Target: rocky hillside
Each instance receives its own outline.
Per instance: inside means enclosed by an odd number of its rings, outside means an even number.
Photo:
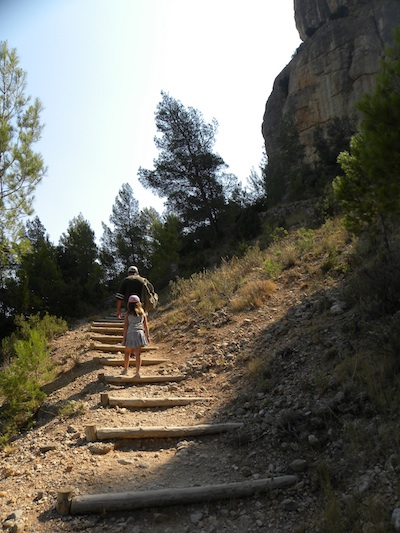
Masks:
[[[121,367],[100,365],[99,356],[119,357],[93,348],[91,322],[73,329],[54,342],[51,353],[58,369],[58,377],[46,386],[48,397],[39,414],[35,427],[21,434],[0,453],[0,518],[4,531],[42,533],[89,531],[95,533],[185,533],[258,532],[285,533],[361,531],[365,533],[392,531],[397,516],[399,467],[398,438],[391,432],[398,424],[398,415],[386,418],[351,380],[339,377],[337,369],[354,339],[349,334],[356,320],[355,311],[344,304],[341,293],[343,278],[339,273],[328,272],[326,247],[320,254],[306,254],[281,273],[274,289],[260,306],[233,312],[224,307],[207,319],[196,313],[196,306],[178,311],[175,303],[160,308],[150,316],[151,333],[156,351],[146,353],[146,358],[165,358],[160,364],[143,366],[143,383],[107,383],[98,374],[119,378]],[[120,512],[61,514],[57,508],[57,494],[66,487],[77,497],[92,494],[140,492],[164,489],[168,494],[180,488],[207,487],[221,485],[222,498],[208,497],[196,503],[168,506],[158,505]],[[116,428],[177,427],[237,423],[241,428],[208,435],[161,438],[109,439],[90,443],[85,429],[90,426]],[[172,407],[134,408],[111,406],[100,399],[106,394],[120,398],[198,398],[192,403]],[[254,483],[264,479],[288,477],[291,481],[288,486],[240,497],[222,497],[234,483]],[[349,256],[352,244],[342,242],[340,252],[342,260]],[[254,281],[264,276],[258,267],[247,274]],[[150,376],[164,376],[167,382],[151,384]]]
[[[375,76],[378,71],[384,46],[390,44],[393,39],[393,28],[400,25],[400,4],[398,0],[294,0],[296,26],[303,42],[290,62],[276,78],[272,92],[267,101],[262,127],[267,153],[270,157],[276,151],[278,139],[283,117],[289,117],[293,119],[299,133],[300,141],[306,148],[306,157],[311,161],[314,155],[314,132],[318,126],[325,127],[336,118],[351,117],[355,114],[354,105],[364,93],[369,92],[373,89]]]

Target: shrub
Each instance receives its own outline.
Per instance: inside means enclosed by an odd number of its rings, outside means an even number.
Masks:
[[[42,317],[39,313],[27,317],[20,315],[16,316],[14,322],[17,330],[8,337],[2,339],[1,349],[3,361],[8,361],[15,356],[15,346],[18,340],[28,340],[32,330],[38,330],[49,341],[61,335],[67,331],[68,327],[66,321],[55,316],[52,316],[47,313]]]
[[[15,355],[8,363],[3,365],[0,375],[0,396],[3,401],[4,405],[0,444],[5,443],[17,429],[27,425],[47,395],[42,391],[41,386],[53,376],[52,369],[52,364],[47,346],[47,340],[43,333],[35,329],[29,332],[29,339],[18,339],[14,345]]]
[[[281,265],[278,263],[269,258],[267,258],[264,263],[264,271],[267,276],[271,278],[276,278],[280,273],[282,269]]]
[[[45,383],[51,376],[52,365],[47,347],[47,341],[44,335],[37,330],[32,330],[28,340],[18,340],[14,345],[16,356],[9,364],[4,366],[3,371],[0,375],[0,390],[2,395],[5,399],[11,411],[17,412],[36,410],[45,396],[41,389],[41,385]]]
[[[42,317],[38,312],[36,315],[32,315],[27,318],[22,315],[15,318],[15,323],[19,328],[23,338],[28,338],[29,336],[30,330],[35,329],[42,333],[46,338],[47,340],[51,340],[61,335],[67,331],[68,327],[66,322],[64,319],[50,315],[47,313]]]

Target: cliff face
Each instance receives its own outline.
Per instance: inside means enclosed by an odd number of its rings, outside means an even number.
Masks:
[[[400,26],[400,0],[294,0],[296,26],[303,41],[296,54],[291,61],[275,79],[273,90],[267,102],[262,125],[262,131],[268,156],[274,153],[277,146],[277,139],[283,117],[288,116],[293,119],[299,133],[300,141],[306,148],[306,159],[312,162],[314,151],[314,132],[317,126],[325,126],[336,117],[342,118],[354,116],[355,112],[354,105],[364,93],[369,92],[373,89],[375,76],[379,69],[384,47],[392,42],[394,26]]]

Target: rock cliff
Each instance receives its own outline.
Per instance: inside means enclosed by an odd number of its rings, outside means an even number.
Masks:
[[[400,26],[400,0],[294,0],[295,21],[302,43],[291,61],[275,79],[273,90],[267,102],[262,125],[262,133],[265,141],[267,154],[271,156],[277,148],[278,137],[283,117],[292,118],[298,131],[300,141],[305,147],[307,161],[312,162],[314,155],[314,131],[319,126],[327,126],[336,118],[350,117],[355,115],[355,104],[363,94],[372,90],[374,86],[375,76],[379,69],[384,47],[392,42],[394,26]]]

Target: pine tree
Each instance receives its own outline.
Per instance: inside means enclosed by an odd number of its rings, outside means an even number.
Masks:
[[[40,114],[42,110],[41,102],[36,98],[32,103],[30,97],[25,95],[26,83],[26,74],[19,66],[19,60],[15,49],[9,49],[6,42],[1,42],[0,47],[0,268],[4,270],[9,265],[20,255],[27,243],[23,238],[24,227],[22,221],[23,217],[32,213],[33,192],[36,186],[41,180],[46,171],[42,156],[32,150],[32,145],[40,139],[42,128],[40,121]]]
[[[231,182],[237,180],[234,176],[223,172],[227,165],[219,155],[213,152],[218,123],[214,118],[211,123],[207,124],[199,111],[191,107],[185,108],[182,103],[162,92],[162,99],[157,108],[156,117],[157,131],[161,134],[154,139],[160,155],[154,162],[154,170],[139,168],[139,180],[144,186],[150,188],[161,197],[167,198],[166,206],[169,214],[177,216],[187,232],[193,232],[198,228],[209,229],[214,238],[220,237],[219,219],[223,212],[230,191],[234,189]]]
[[[346,223],[351,230],[359,232],[367,228],[380,227],[385,240],[387,239],[387,231],[391,221],[400,216],[400,31],[396,30],[393,45],[385,50],[385,57],[381,66],[374,92],[363,97],[358,104],[362,117],[357,132],[351,139],[349,152],[345,151],[340,154],[338,160],[345,175],[336,178],[334,185],[336,198],[341,202],[346,215]]]

